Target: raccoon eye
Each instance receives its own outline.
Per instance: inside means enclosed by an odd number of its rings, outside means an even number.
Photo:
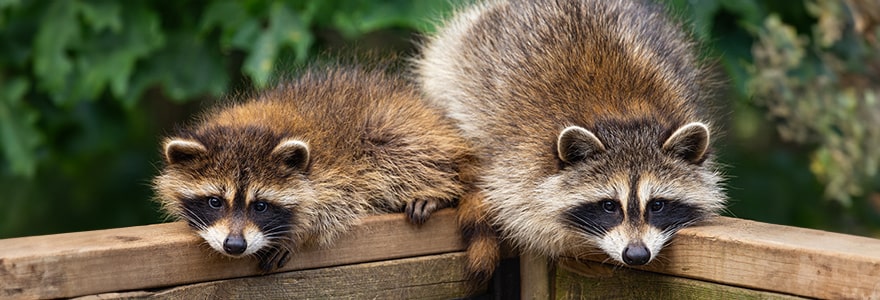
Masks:
[[[266,202],[258,201],[259,202],[255,202],[253,207],[255,211],[260,212],[266,211],[268,207],[268,205]]]
[[[221,208],[223,205],[223,203],[219,198],[215,197],[209,197],[207,201],[210,207],[217,209]]]
[[[651,212],[660,212],[665,206],[666,201],[664,200],[654,200],[649,203],[649,208]]]
[[[617,208],[617,206],[615,202],[610,200],[606,200],[601,203],[602,207],[605,211],[609,213],[613,213],[616,212]]]

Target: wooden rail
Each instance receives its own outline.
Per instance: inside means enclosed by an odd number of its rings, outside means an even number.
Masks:
[[[370,217],[330,248],[307,250],[297,254],[286,267],[274,274],[260,275],[253,259],[229,259],[212,251],[181,222],[125,228],[0,240],[0,298],[57,298],[61,297],[110,298],[172,297],[179,298],[207,298],[215,296],[238,298],[266,297],[451,298],[467,295],[462,271],[463,255],[453,210],[444,210],[435,214],[427,224],[417,227],[408,224],[402,214]],[[520,258],[522,294],[524,298],[578,298],[618,296],[643,298],[720,297],[867,299],[880,299],[880,240],[729,218],[719,218],[704,225],[682,230],[657,261],[639,270],[607,265],[608,257],[594,256],[549,262],[545,259],[525,254]]]
[[[750,291],[764,291],[773,293],[761,294],[758,298],[795,296],[826,299],[880,299],[880,240],[863,237],[722,217],[703,225],[682,230],[669,246],[661,254],[659,260],[638,269],[679,278],[696,279],[689,285],[700,290],[710,290],[708,299],[726,298],[727,293],[738,293],[734,286],[751,290],[747,293],[740,293],[741,298],[757,295]],[[557,298],[578,298],[587,292],[610,292],[607,288],[615,282],[610,273],[593,262],[609,262],[606,256],[593,256],[581,258],[581,262],[570,258],[552,262],[524,254],[522,272],[533,278],[540,278],[523,284],[525,298],[543,298],[548,295]],[[613,289],[614,293],[632,292],[629,297],[643,297],[645,291],[655,291],[654,299],[664,295],[675,298],[674,294],[662,293],[659,285],[648,285],[630,280],[621,281],[619,275],[615,281],[626,287]],[[617,268],[621,273],[632,272],[625,268]],[[652,282],[674,282],[655,278]],[[714,288],[696,285],[711,283]],[[644,274],[648,272],[634,272],[630,274]],[[680,286],[682,281],[673,281]]]
[[[230,259],[214,252],[182,222],[144,226],[0,240],[0,298],[50,298],[69,297],[130,290],[149,289],[225,279],[259,275],[254,259]],[[417,228],[407,222],[402,214],[384,215],[369,218],[337,242],[333,248],[308,250],[297,254],[281,271],[301,270],[461,251],[463,247],[456,229],[453,209],[436,212],[427,223]]]

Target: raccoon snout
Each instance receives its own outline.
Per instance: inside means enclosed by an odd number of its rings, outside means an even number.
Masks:
[[[637,244],[630,244],[624,249],[622,257],[624,261],[627,265],[644,265],[650,260],[651,256],[650,252],[644,244],[639,243]]]
[[[247,247],[247,243],[242,236],[238,236],[230,235],[225,240],[223,246],[224,251],[231,255],[238,255],[244,253]]]

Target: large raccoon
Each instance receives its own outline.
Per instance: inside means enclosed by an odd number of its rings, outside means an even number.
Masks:
[[[472,227],[494,226],[502,239],[521,250],[553,257],[581,256],[599,248],[616,261],[629,265],[642,265],[652,261],[677,230],[718,213],[726,201],[710,148],[710,127],[706,109],[710,77],[695,55],[695,47],[687,34],[658,5],[641,1],[603,0],[568,0],[546,1],[514,0],[490,1],[461,10],[428,39],[415,63],[419,86],[430,100],[445,109],[475,146],[481,170],[477,185],[485,195],[484,203],[472,204],[461,222]],[[471,272],[485,276],[491,273],[497,260],[497,248],[483,247],[471,251]],[[486,234],[469,236],[472,243],[484,244],[494,239],[493,231],[477,230]]]
[[[468,166],[473,158],[469,148],[453,124],[438,111],[428,107],[412,84],[381,70],[350,67],[334,69],[314,69],[295,79],[284,83],[247,101],[225,105],[206,112],[194,125],[166,139],[163,148],[165,166],[154,182],[158,200],[169,215],[186,221],[215,250],[230,257],[257,256],[261,270],[269,271],[284,265],[296,250],[309,245],[325,246],[364,216],[375,213],[404,211],[413,223],[422,224],[434,210],[450,206],[468,189]]]

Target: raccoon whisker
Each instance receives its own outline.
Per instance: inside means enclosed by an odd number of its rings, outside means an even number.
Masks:
[[[263,261],[266,257],[267,253],[264,251],[258,251],[248,255],[251,257],[258,259],[259,261]]]
[[[207,228],[207,226],[201,223],[200,222],[198,219],[195,219],[187,217],[186,219],[187,223],[194,225],[196,228],[196,230],[203,230]]]
[[[616,260],[606,254],[603,250],[599,249],[593,249],[595,250],[591,250],[584,253],[582,254],[589,255],[602,255],[605,257],[604,258],[601,262],[601,263],[606,264],[615,264]],[[594,245],[593,248],[595,247]]]
[[[284,245],[289,244],[294,242],[294,240],[291,236],[287,235],[278,235],[270,238],[270,245]]]
[[[728,208],[727,207],[723,207],[720,212],[721,214],[725,214],[730,216],[733,217],[737,217],[735,213]]]
[[[273,237],[287,234],[292,226],[288,225],[281,225],[283,226],[278,226],[270,228],[265,231],[264,236],[269,237]]]
[[[578,256],[573,258],[580,260],[582,257],[587,256],[598,255],[602,255],[606,254],[604,251],[598,248],[588,239],[591,237],[584,234],[584,238],[577,247],[579,249],[584,249],[578,253]],[[606,255],[606,259],[602,262],[605,263],[611,258]]]
[[[692,220],[681,223],[674,226],[675,229],[676,230],[670,233],[673,234],[677,232],[679,230],[683,228],[691,226],[698,223],[702,221],[701,219],[695,219],[697,220]]]
[[[273,242],[272,242],[268,245],[278,251],[285,251],[290,253],[294,253],[293,248],[289,246],[292,243],[277,241]],[[263,260],[267,258],[269,258],[265,256],[277,255],[275,254],[271,254],[267,252],[265,253],[260,253],[258,250],[260,260]]]
[[[165,222],[169,222],[177,219],[174,213],[163,213],[162,216],[162,221]],[[163,207],[164,210],[169,211],[172,209],[170,208],[165,208]]]
[[[612,269],[613,273],[614,272],[625,269],[625,266],[615,260],[609,258],[602,262],[609,265],[611,265]],[[609,262],[610,260],[610,264]]]
[[[267,230],[264,234],[264,236],[270,236],[283,235],[287,233],[288,231],[288,230],[281,228],[277,228],[279,229],[273,229]]]
[[[664,265],[666,265],[670,263],[671,261],[669,258],[664,255],[662,251],[654,258],[657,264]]]
[[[673,235],[678,231],[683,228],[688,227],[697,223],[701,221],[700,219],[695,219],[697,220],[691,220],[678,223],[672,225],[662,231],[661,234],[672,236]]]
[[[265,231],[269,232],[281,230],[286,230],[292,228],[293,226],[289,224],[280,224],[276,225],[274,224],[270,224],[271,227]]]
[[[268,234],[264,234],[264,237],[269,240],[274,241],[288,241],[286,240],[292,241],[292,238],[288,236],[285,232],[275,232],[277,233]]]
[[[183,207],[184,211],[184,217],[188,220],[193,221],[190,223],[194,223],[196,224],[198,229],[201,230],[207,228],[208,226],[204,220],[197,214],[188,208],[187,207]]]
[[[583,217],[573,213],[568,213],[569,216],[580,222],[572,222],[572,225],[578,229],[591,233],[595,233],[598,235],[603,235],[607,233],[607,230],[601,226],[598,225],[595,221],[588,219],[583,218]]]
[[[285,225],[281,225],[273,227],[269,227],[264,231],[267,232],[290,232],[291,228],[293,228],[293,226]]]

